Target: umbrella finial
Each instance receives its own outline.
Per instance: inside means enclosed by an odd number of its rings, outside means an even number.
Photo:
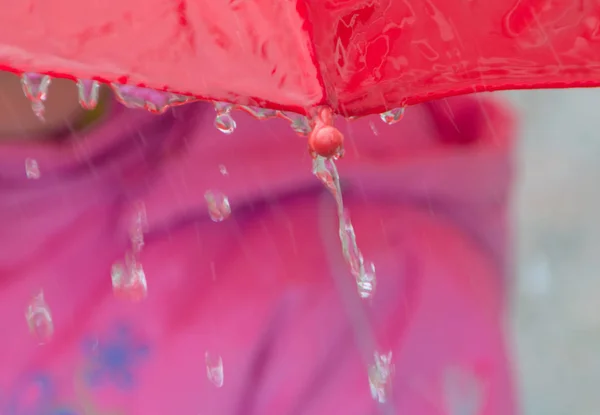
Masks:
[[[316,116],[313,121],[314,126],[308,138],[309,151],[313,157],[319,156],[327,159],[332,158],[337,159],[343,155],[343,146],[344,136],[333,124],[333,114],[330,108],[324,107],[319,109]]]

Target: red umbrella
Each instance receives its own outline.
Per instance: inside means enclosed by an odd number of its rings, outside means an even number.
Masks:
[[[299,112],[320,105],[330,106],[336,112],[350,117],[380,112],[433,99],[472,92],[504,89],[596,86],[600,84],[600,8],[595,2],[579,0],[108,0],[82,1],[78,0],[26,1],[1,0],[0,27],[0,66],[15,72],[30,72],[140,86],[213,100]],[[138,99],[157,112],[168,104],[181,103],[181,97],[170,93],[154,104],[147,94]],[[95,84],[87,83],[81,86],[91,92]]]

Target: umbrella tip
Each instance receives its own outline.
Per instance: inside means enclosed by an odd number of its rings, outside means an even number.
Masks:
[[[319,109],[313,121],[314,126],[308,137],[309,152],[314,157],[320,156],[327,159],[332,158],[337,159],[343,155],[343,148],[344,136],[333,124],[333,111],[328,107],[324,107]]]

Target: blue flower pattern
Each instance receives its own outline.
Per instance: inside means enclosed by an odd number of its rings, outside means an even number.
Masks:
[[[89,360],[89,366],[87,370],[86,377],[89,385],[95,387],[100,386],[107,382],[111,383],[121,389],[130,390],[134,385],[134,373],[135,367],[149,354],[149,346],[134,335],[130,327],[125,325],[118,325],[109,337],[107,341],[88,339],[84,342],[84,350]]]
[[[107,381],[122,389],[129,390],[134,386],[134,371],[137,364],[148,355],[149,346],[134,335],[129,326],[120,324],[115,327],[107,338],[107,341],[101,340],[96,341],[92,336],[84,341],[84,351],[87,362],[85,378],[90,386],[98,386]],[[27,374],[16,383],[13,388],[8,390],[9,395],[0,394],[0,415],[80,415],[79,411],[72,409],[72,405],[67,405],[57,397],[57,392],[50,374],[42,371]]]
[[[76,411],[70,409],[64,406],[57,408],[55,395],[55,389],[49,375],[40,371],[25,377],[22,381],[18,382],[14,390],[6,404],[2,406],[3,412],[7,415],[79,415]],[[31,394],[34,399],[27,399]]]

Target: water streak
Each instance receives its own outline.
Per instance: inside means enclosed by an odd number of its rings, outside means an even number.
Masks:
[[[390,351],[386,354],[381,354],[378,352],[374,352],[374,363],[370,366],[368,371],[370,388],[373,399],[382,404],[386,403],[391,392],[391,380],[394,369],[392,362],[392,352]]]
[[[264,120],[277,117],[277,111],[269,109],[259,107],[245,106],[240,106],[240,109],[246,112],[258,120]]]
[[[372,298],[375,293],[376,285],[376,279],[375,266],[370,262],[365,262],[362,254],[358,246],[354,229],[349,215],[344,206],[338,171],[333,159],[328,159],[318,156],[313,161],[313,173],[324,185],[328,189],[335,199],[339,224],[339,237],[341,242],[343,255],[345,260],[349,267],[351,273],[355,278],[358,292],[361,298],[367,299]]]
[[[148,288],[145,273],[139,259],[142,250],[144,246],[144,234],[147,230],[148,225],[146,209],[143,202],[138,202],[133,205],[133,214],[129,229],[131,248],[126,254],[124,261],[115,262],[111,269],[111,279],[114,293],[132,300],[140,300],[146,297]]]
[[[129,108],[138,109],[144,109],[155,114],[161,114],[171,107],[181,105],[191,100],[191,98],[186,96],[175,94],[170,92],[158,91],[153,89],[113,83],[111,85],[118,101]]]
[[[279,112],[280,117],[289,121],[292,129],[300,136],[306,137],[310,134],[312,130],[312,126],[309,119],[306,116],[290,112]]]

